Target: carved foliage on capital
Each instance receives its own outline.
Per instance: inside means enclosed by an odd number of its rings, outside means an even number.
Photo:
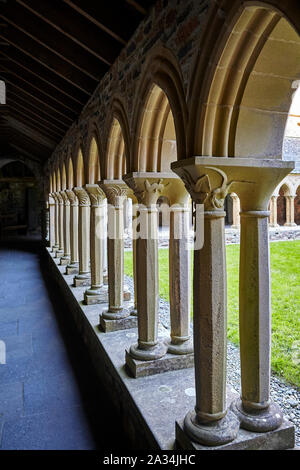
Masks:
[[[165,188],[169,183],[165,184],[163,183],[163,179],[160,179],[156,182],[151,183],[147,178],[143,182],[143,186],[139,185],[133,178],[130,182],[130,185],[133,190],[136,197],[139,203],[149,207],[156,204],[157,200],[160,196]]]
[[[185,168],[180,176],[181,177],[194,202],[200,204],[204,204],[205,210],[208,211],[222,210],[223,208],[225,199],[230,190],[231,185],[234,183],[254,183],[249,181],[240,181],[234,180],[228,181],[228,178],[225,172],[219,168],[207,166],[203,168],[212,170],[218,173],[222,178],[222,184],[212,189],[212,187],[210,179],[207,173],[203,174],[196,181]]]
[[[64,202],[61,194],[59,193],[61,192],[55,192],[56,198],[57,198],[57,202],[62,205],[63,205]]]
[[[60,191],[60,194],[63,200],[63,202],[65,206],[69,206],[70,204],[70,202],[67,195],[65,191]]]
[[[92,207],[96,207],[100,206],[105,198],[105,194],[98,185],[90,185],[85,188],[90,198],[91,205]]]
[[[49,193],[49,205],[55,205],[55,198],[53,194],[54,193]]]
[[[86,189],[79,187],[75,187],[77,188],[73,188],[73,190],[78,198],[79,202],[79,206],[83,207],[90,206],[90,199],[88,193],[84,190]]]
[[[66,194],[70,202],[70,205],[73,206],[78,206],[78,200],[76,194],[71,190],[66,190]]]
[[[124,200],[127,196],[128,190],[127,186],[124,184],[117,184],[111,183],[113,184],[106,184],[102,186],[102,188],[106,195],[109,204],[110,204],[116,207],[121,207],[123,204]]]

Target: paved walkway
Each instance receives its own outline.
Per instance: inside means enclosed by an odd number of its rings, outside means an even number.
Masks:
[[[118,422],[108,398],[101,389],[101,385],[96,379],[80,339],[67,318],[67,309],[53,288],[47,288],[40,265],[40,260],[36,251],[28,251],[21,249],[0,247],[0,338],[6,346],[6,364],[0,364],[0,449],[92,449],[107,450],[124,448],[128,445],[123,435],[117,433],[117,424],[113,433],[108,430],[107,422]]]

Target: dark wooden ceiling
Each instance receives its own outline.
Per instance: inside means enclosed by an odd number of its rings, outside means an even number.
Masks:
[[[99,82],[126,44],[154,1],[155,0],[22,0],[0,0],[0,79],[6,82],[6,105],[0,105],[0,157],[13,157],[20,156],[43,163],[50,155],[72,123],[78,116]]]

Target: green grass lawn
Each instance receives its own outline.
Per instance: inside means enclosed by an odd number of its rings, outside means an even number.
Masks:
[[[292,359],[292,348],[297,340],[300,348],[300,240],[283,242],[274,242],[270,243],[271,258],[272,302],[272,370],[289,382],[300,387],[300,364],[296,364]],[[227,257],[228,313],[228,339],[235,344],[239,344],[238,319],[238,287],[239,265],[239,245],[227,245],[226,250]],[[160,296],[165,300],[169,301],[168,256],[168,249],[160,249],[159,254],[159,288]],[[125,252],[125,274],[132,276],[132,252]]]

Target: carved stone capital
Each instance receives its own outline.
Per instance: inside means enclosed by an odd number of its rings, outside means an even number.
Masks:
[[[99,185],[107,197],[108,203],[116,207],[121,207],[128,194],[128,188],[126,184],[121,180],[104,180],[99,182]]]
[[[83,187],[74,187],[73,190],[77,197],[79,202],[79,206],[83,207],[87,207],[90,206],[90,199],[88,194]]]
[[[55,198],[53,194],[54,193],[49,193],[49,205],[52,206],[50,205],[55,205]]]
[[[63,199],[63,202],[65,206],[69,206],[70,204],[70,202],[66,193],[66,191],[60,191],[60,194]]]
[[[156,204],[159,197],[163,195],[168,196],[168,189],[170,189],[174,180],[178,180],[177,176],[169,173],[139,172],[134,172],[124,176],[124,180],[126,183],[132,190],[139,204],[142,204],[148,207],[152,206]]]
[[[173,171],[181,177],[194,202],[204,205],[206,211],[214,211],[223,210],[224,200],[229,191],[237,194],[241,202],[241,209],[245,211],[254,210],[267,210],[269,200],[274,190],[282,179],[294,168],[294,162],[248,158],[214,157],[193,157],[188,159],[173,162],[171,166]]]
[[[91,203],[91,207],[99,207],[103,202],[105,198],[105,194],[99,186],[98,184],[87,184],[86,186],[85,184],[85,189],[87,192],[90,198]]]
[[[64,202],[61,194],[59,193],[61,192],[55,192],[55,193],[57,200],[58,204],[63,205]]]
[[[70,202],[70,205],[73,206],[78,206],[78,200],[76,195],[72,190],[68,190],[67,188],[66,193],[66,194]]]

